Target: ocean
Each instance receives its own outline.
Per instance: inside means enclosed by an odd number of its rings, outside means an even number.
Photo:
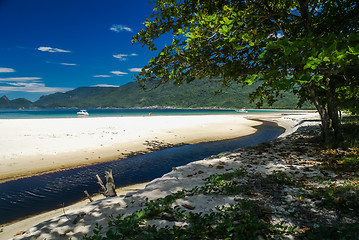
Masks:
[[[90,117],[109,117],[132,116],[148,116],[151,111],[151,116],[178,115],[209,115],[232,114],[247,114],[245,113],[239,113],[234,110],[204,109],[87,109]],[[22,110],[14,109],[0,109],[0,119],[32,119],[55,118],[71,118],[84,117],[82,116],[77,116],[77,112],[81,109],[26,109]],[[259,114],[280,112],[281,113],[292,113],[296,110],[271,110],[273,109],[265,110],[252,110],[245,110],[250,114]]]

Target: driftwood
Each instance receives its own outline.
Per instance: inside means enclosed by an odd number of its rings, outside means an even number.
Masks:
[[[105,171],[106,179],[106,184],[105,186],[101,179],[98,175],[96,175],[97,181],[98,179],[98,184],[100,185],[102,190],[102,194],[107,197],[110,197],[117,196],[115,189],[115,186],[113,177],[112,173],[112,169],[108,169],[110,170]]]
[[[85,190],[84,192],[87,197],[90,201],[91,202],[93,202],[93,200],[87,191]]]
[[[96,176],[96,177],[98,181],[98,184],[101,186],[102,192],[106,192],[106,188],[103,183],[101,179],[97,173]]]

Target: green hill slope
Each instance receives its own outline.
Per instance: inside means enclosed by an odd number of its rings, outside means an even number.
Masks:
[[[70,91],[64,93],[60,93],[60,92],[44,96],[42,96],[39,100],[35,102],[36,104],[37,105],[45,107],[58,107],[62,105],[62,104],[67,105],[71,102],[74,103],[78,101],[81,102],[82,99],[98,95],[105,94],[106,94],[106,91],[111,90],[110,88],[96,87],[80,87]]]
[[[250,104],[248,100],[248,95],[256,88],[252,86],[243,87],[234,84],[228,88],[222,88],[221,92],[216,95],[216,91],[221,88],[220,83],[214,81],[204,80],[199,80],[186,85],[176,86],[170,83],[162,85],[154,89],[145,91],[139,88],[136,82],[132,82],[117,88],[91,87],[83,87],[64,93],[57,93],[42,97],[35,103],[40,106],[47,107],[66,107],[89,108],[105,107],[124,108],[147,107],[155,106],[162,107],[185,108],[199,108],[201,107],[212,108],[216,107],[221,108],[256,108],[255,104]],[[274,104],[271,108],[296,108],[297,98],[287,93],[285,98]],[[310,105],[305,105],[305,107],[310,107]]]
[[[2,96],[0,99],[0,108],[11,108],[15,109],[20,108],[29,108],[34,107],[34,104],[30,101],[26,99],[22,98],[15,99],[13,100],[9,100],[6,96]]]

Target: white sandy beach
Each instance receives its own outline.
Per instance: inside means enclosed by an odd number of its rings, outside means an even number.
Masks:
[[[232,138],[251,134],[257,131],[252,127],[260,124],[260,122],[247,120],[240,115],[221,115],[209,116],[163,116],[141,117],[115,117],[93,118],[45,119],[14,119],[0,120],[0,131],[2,135],[0,141],[0,182],[20,177],[41,173],[69,168],[118,159],[132,152],[147,151],[151,142],[155,142],[161,145],[172,144],[193,143]]]
[[[184,116],[150,117],[104,118],[68,119],[24,120],[0,120],[0,129],[11,144],[3,138],[1,146],[0,176],[11,176],[25,174],[31,174],[46,170],[52,170],[56,167],[70,167],[80,164],[85,164],[118,157],[127,152],[145,150],[146,148],[145,142],[154,140],[174,144],[185,142],[190,143],[231,138],[247,135],[255,132],[253,126],[260,125],[260,122],[248,120],[239,115],[219,115],[214,116]],[[84,233],[90,233],[93,228],[94,222],[107,223],[109,215],[120,210],[129,213],[137,209],[142,203],[135,201],[134,208],[130,210],[122,197],[96,201],[90,204],[84,201],[65,209],[67,216],[63,216],[63,210],[59,210],[2,227],[0,234],[0,239],[9,239],[17,232],[25,231],[32,226],[55,217],[54,219],[29,230],[27,234],[17,237],[21,239],[26,236],[30,239],[66,239],[70,236],[75,240]],[[152,199],[164,196],[181,188],[189,188],[199,183],[195,181],[187,182],[188,178],[182,177],[196,170],[197,163],[192,163],[176,174],[177,180],[172,183],[168,183],[166,175],[160,180],[155,180],[143,190],[129,195],[139,196],[138,200],[148,197]],[[310,119],[317,117],[315,113],[301,115],[285,116],[278,114],[269,114],[259,118],[274,121],[286,129],[287,135],[296,129],[296,125],[303,119]],[[82,212],[86,213],[86,222],[69,227],[68,216],[73,217]],[[145,188],[144,184],[119,191],[123,195],[129,190]],[[205,175],[221,172],[222,170],[214,168]],[[49,233],[48,224],[55,228]],[[246,115],[247,119],[260,117]],[[65,238],[61,238],[62,232],[67,234]],[[72,157],[65,162],[64,156]],[[35,161],[38,168],[33,167]],[[177,181],[179,173],[181,181]],[[50,163],[45,159],[52,159]],[[81,163],[74,164],[74,160]]]

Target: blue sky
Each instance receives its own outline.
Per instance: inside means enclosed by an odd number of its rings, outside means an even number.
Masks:
[[[0,0],[0,96],[5,95],[10,99],[24,97],[32,101],[37,100],[40,96],[58,92],[64,92],[82,86],[119,86],[134,80],[133,76],[140,70],[155,53],[148,50],[140,44],[132,45],[131,40],[133,36],[143,28],[143,23],[152,12],[152,7],[147,0]]]

